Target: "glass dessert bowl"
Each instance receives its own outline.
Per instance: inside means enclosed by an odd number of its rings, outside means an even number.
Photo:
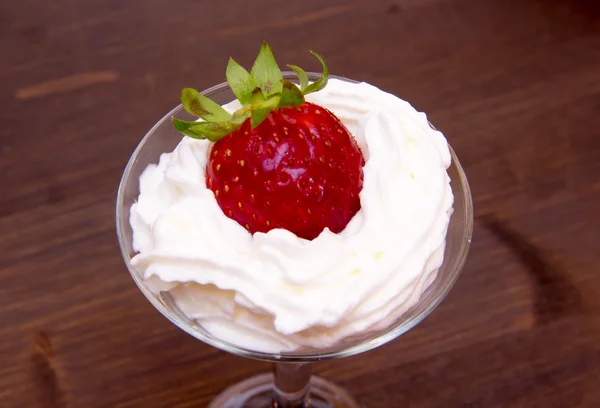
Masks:
[[[292,351],[266,352],[225,341],[213,335],[195,320],[188,317],[177,305],[170,291],[152,290],[131,261],[136,253],[133,244],[133,232],[130,223],[130,210],[140,194],[139,177],[149,164],[158,164],[161,154],[173,151],[181,140],[181,135],[173,126],[171,117],[193,120],[180,105],[162,118],[145,136],[132,155],[124,172],[119,188],[116,206],[117,233],[123,258],[134,280],[147,299],[170,321],[189,334],[210,345],[239,356],[267,361],[275,363],[273,373],[258,375],[233,386],[222,393],[211,403],[210,407],[359,407],[345,391],[321,378],[311,375],[311,363],[323,359],[346,357],[367,351],[390,341],[411,329],[428,315],[445,297],[458,277],[464,265],[471,241],[473,220],[472,202],[467,179],[454,152],[450,149],[452,161],[447,171],[450,178],[450,186],[454,197],[453,212],[448,225],[443,260],[435,278],[412,306],[380,328],[357,333],[346,337],[327,347],[301,347]],[[201,93],[222,106],[235,99],[234,93],[226,82]],[[297,83],[296,74],[284,71],[283,77]],[[319,74],[309,73],[309,80],[317,81]],[[338,76],[339,81],[355,82]]]

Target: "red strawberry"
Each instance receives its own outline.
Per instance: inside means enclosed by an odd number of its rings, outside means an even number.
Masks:
[[[207,187],[212,190],[223,212],[251,232],[266,232],[275,228],[284,228],[305,239],[315,239],[326,227],[335,233],[342,231],[360,208],[359,194],[362,188],[364,158],[355,140],[335,115],[327,109],[305,101],[303,95],[321,90],[327,83],[328,70],[321,57],[313,53],[323,63],[323,73],[320,79],[309,85],[306,73],[300,67],[290,66],[298,75],[301,89],[289,81],[284,80],[268,46],[264,42],[251,74],[231,59],[227,71],[228,82],[243,106],[232,115],[193,89],[185,88],[182,94],[183,107],[190,113],[203,118],[204,122],[189,122],[173,119],[176,128],[186,135],[215,142],[210,153],[206,171]]]
[[[251,232],[266,232],[274,228],[284,228],[305,239],[314,239],[326,227],[336,233],[341,232],[360,208],[359,193],[362,187],[364,159],[356,142],[341,122],[328,109],[307,102],[297,108],[288,107],[272,111],[264,122],[252,130],[250,118],[238,129],[216,142],[212,150],[207,168],[207,186],[213,191],[220,206],[226,215],[235,220]]]

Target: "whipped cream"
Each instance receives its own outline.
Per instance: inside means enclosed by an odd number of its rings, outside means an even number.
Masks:
[[[366,83],[358,84],[332,79],[324,90],[308,95],[306,99],[329,109],[343,122],[357,141],[365,157],[364,184],[360,197],[361,209],[341,233],[335,234],[326,229],[312,241],[305,240],[286,230],[278,229],[252,235],[235,221],[225,216],[205,183],[205,168],[212,143],[184,137],[173,153],[163,153],[158,164],[149,165],[140,177],[140,199],[130,208],[134,250],[139,252],[131,262],[153,291],[169,290],[181,311],[218,339],[254,351],[277,353],[305,347],[328,348],[348,336],[383,329],[416,303],[434,279],[443,260],[446,234],[452,209],[453,196],[446,170],[452,161],[445,136],[430,127],[425,114],[416,111],[409,103]],[[235,101],[224,107],[233,112],[240,105]]]

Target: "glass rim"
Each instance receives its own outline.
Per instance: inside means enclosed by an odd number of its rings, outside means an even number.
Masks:
[[[122,227],[121,210],[124,206],[125,186],[132,169],[138,158],[141,151],[146,143],[158,127],[182,109],[181,104],[171,110],[154,124],[138,144],[130,157],[120,180],[116,202],[116,229],[120,250],[130,275],[140,290],[151,304],[165,317],[180,329],[197,339],[209,345],[238,356],[264,361],[277,362],[308,362],[319,360],[347,357],[368,351],[387,343],[405,333],[414,327],[432,312],[443,300],[448,294],[456,282],[465,264],[472,240],[473,228],[473,206],[471,193],[466,175],[452,147],[448,144],[452,160],[451,166],[455,166],[459,176],[457,181],[460,185],[465,203],[464,213],[467,233],[460,245],[460,250],[455,263],[451,267],[450,278],[439,296],[435,297],[422,311],[409,319],[390,326],[383,334],[368,340],[337,350],[311,354],[294,354],[294,352],[271,353],[249,350],[229,343],[214,337],[210,337],[197,330],[174,314],[148,289],[141,278],[131,265],[131,257],[128,252]],[[204,95],[210,95],[230,87],[226,81],[200,92]],[[293,71],[283,71],[284,78],[293,80],[298,79]],[[328,77],[354,83],[358,81],[338,76],[331,75]],[[314,80],[318,79],[321,74],[308,72],[309,79]]]

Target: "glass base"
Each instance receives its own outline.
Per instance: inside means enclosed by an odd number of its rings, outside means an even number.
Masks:
[[[272,373],[265,373],[247,379],[228,388],[220,394],[210,403],[209,408],[273,408],[274,378]],[[317,376],[312,376],[310,387],[310,403],[306,408],[360,408],[360,405],[343,389]]]

